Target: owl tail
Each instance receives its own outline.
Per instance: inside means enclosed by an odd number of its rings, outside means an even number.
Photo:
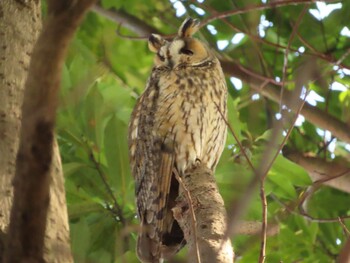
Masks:
[[[184,239],[180,242],[177,242],[172,245],[163,245],[159,246],[159,243],[156,242],[145,233],[140,233],[137,240],[137,256],[142,263],[162,263],[165,259],[169,259],[173,257],[186,243]]]
[[[161,263],[164,261],[163,260],[160,256],[160,248],[157,242],[150,238],[147,233],[141,233],[138,235],[137,244],[137,256],[142,263]]]
[[[172,149],[168,148],[163,145],[160,151],[160,162],[157,171],[157,179],[156,183],[153,187],[153,196],[149,201],[149,205],[143,215],[143,219],[141,223],[141,231],[139,234],[137,244],[137,254],[139,258],[143,263],[150,262],[155,263],[162,262],[162,259],[169,259],[175,255],[185,244],[183,233],[176,221],[174,220],[172,211],[171,210],[175,205],[178,194],[179,185],[173,174],[174,164],[174,154]]]

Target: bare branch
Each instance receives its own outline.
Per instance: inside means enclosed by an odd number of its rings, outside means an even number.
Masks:
[[[345,142],[350,143],[350,127],[345,123],[336,118],[331,115],[326,113],[320,109],[309,104],[305,103],[300,113],[309,121],[315,125],[325,130],[329,130],[334,136]],[[263,77],[260,79],[248,74],[244,71],[242,66],[234,62],[225,61],[221,61],[221,64],[225,73],[231,76],[237,77],[243,81],[250,84],[253,88],[259,92],[264,96],[278,103],[280,100],[280,93],[278,87],[269,83],[262,90],[260,87],[264,82]],[[284,96],[283,102],[288,102],[287,98],[291,98],[293,92],[285,90],[283,98]],[[290,108],[294,111],[299,110],[293,103]]]
[[[298,164],[304,168],[308,173],[310,177],[314,182],[321,180],[326,179],[332,176],[345,173],[347,171],[349,172],[348,174],[331,180],[326,181],[322,184],[324,184],[347,193],[350,193],[350,172],[348,167],[342,162],[336,161],[328,162],[323,159],[315,157],[306,156],[298,152],[291,153],[284,153],[284,156],[290,160]]]
[[[266,254],[266,250],[267,230],[267,199],[265,194],[264,181],[261,182],[260,191],[260,196],[262,204],[262,220],[261,239],[261,245],[259,257],[259,263],[263,263],[265,262]]]
[[[305,14],[308,6],[304,6],[304,7],[298,18],[296,23],[293,27],[293,30],[289,38],[287,47],[285,51],[283,67],[282,72],[282,85],[280,93],[280,101],[279,99],[280,107],[280,111],[282,111],[283,99],[283,94],[285,87],[285,83],[287,75],[288,55],[290,50],[291,44],[295,36],[298,31],[298,28],[301,22],[301,21]]]
[[[301,216],[307,220],[311,222],[322,223],[330,223],[339,222],[339,220],[350,219],[350,216],[342,216],[334,218],[316,218],[310,215],[301,209],[301,212],[299,208],[299,211],[294,210],[295,207],[291,208],[291,207],[280,200],[273,194],[270,194],[270,197],[280,205],[284,207],[289,213]]]
[[[138,35],[142,37],[143,37],[147,36],[147,40],[150,34],[155,33],[161,33],[156,29],[148,25],[143,21],[138,18],[123,11],[114,9],[112,10],[107,10],[102,7],[100,3],[98,3],[92,7],[92,10],[97,13],[113,21],[121,24],[125,27],[136,33]]]
[[[262,228],[262,222],[254,221],[243,221],[237,223],[237,227],[235,233],[237,235],[257,235],[261,234]],[[269,223],[268,225],[267,223],[266,235],[269,236],[273,236],[278,234],[280,230],[279,225],[276,223]]]
[[[345,220],[339,217],[338,220],[339,218],[339,222],[343,230],[343,232],[346,237],[350,237],[350,232],[346,225],[345,225],[344,221]]]
[[[307,190],[303,192],[298,201],[299,201],[298,206],[299,214],[306,218],[316,222],[338,222],[344,219],[350,219],[350,216],[343,216],[335,218],[329,218],[325,219],[321,218],[316,218],[308,214],[306,210],[305,205],[307,202],[316,191],[321,187],[324,182],[330,181],[334,179],[339,178],[345,175],[350,174],[350,169],[348,169],[348,170],[330,177],[324,178],[320,180],[315,181]]]
[[[282,0],[280,1],[272,1],[267,3],[255,5],[246,6],[246,7],[219,13],[212,16],[202,21],[201,26],[203,26],[215,20],[224,18],[235,15],[242,14],[254,11],[263,10],[291,5],[305,4],[316,3],[316,0]],[[330,3],[334,2],[336,1],[324,1]]]

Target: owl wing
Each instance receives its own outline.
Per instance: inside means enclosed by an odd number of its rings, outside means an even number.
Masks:
[[[156,123],[155,116],[158,91],[149,87],[138,101],[133,111],[129,128],[129,142],[130,158],[132,173],[135,179],[135,190],[138,215],[141,222],[141,231],[138,236],[137,249],[138,257],[145,262],[155,262],[154,260],[162,257],[162,253],[170,255],[178,251],[178,246],[172,249],[170,244],[163,239],[172,240],[171,233],[179,236],[176,240],[182,241],[183,237],[177,233],[181,231],[177,225],[173,228],[173,224],[174,220],[169,205],[169,196],[172,191],[172,199],[175,200],[179,186],[175,185],[176,190],[171,190],[171,187],[174,182],[173,172],[175,156],[172,145],[165,145],[165,138],[159,138],[155,130]]]

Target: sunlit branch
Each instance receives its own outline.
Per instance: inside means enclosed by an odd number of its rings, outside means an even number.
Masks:
[[[246,7],[228,11],[213,15],[202,21],[201,26],[202,27],[207,24],[215,20],[220,19],[240,14],[242,14],[254,11],[264,10],[273,8],[286,6],[290,5],[307,4],[315,3],[318,1],[314,0],[286,0],[284,1],[274,1],[263,4],[254,5],[246,6]],[[336,0],[332,1],[324,1],[328,3],[336,2]]]
[[[224,71],[227,75],[236,77],[249,84],[255,89],[259,90],[263,81],[269,80],[269,83],[261,92],[264,96],[276,102],[280,101],[279,91],[277,87],[283,84],[268,77],[263,76],[260,74],[233,61],[221,61],[222,66]],[[301,113],[306,119],[315,125],[323,129],[328,130],[335,136],[345,142],[350,143],[349,127],[344,123],[329,114],[326,114],[318,108],[305,103]],[[106,10],[99,6],[93,8],[97,13],[106,17],[116,22],[121,23],[140,36],[148,36],[152,33],[160,33],[157,29],[146,24],[141,20],[127,13],[116,10]],[[273,2],[265,6],[263,9],[296,3],[305,4],[313,3],[316,1],[283,1],[281,5],[278,4],[281,2]],[[322,53],[317,52],[317,56],[330,62],[333,61],[329,56]],[[255,10],[254,7],[249,7],[245,9],[240,9],[238,13],[247,12],[246,9]],[[201,25],[203,26],[209,23],[209,21],[203,21]],[[285,92],[289,97],[289,92]],[[291,109],[295,111],[297,109],[293,108]],[[291,51],[295,51],[294,49],[290,49]],[[340,67],[345,66],[339,64]],[[327,1],[330,3],[334,1]],[[287,47],[280,47],[284,49]],[[298,34],[299,39],[301,39]]]

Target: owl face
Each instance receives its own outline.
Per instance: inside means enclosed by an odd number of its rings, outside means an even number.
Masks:
[[[160,35],[154,34],[150,36],[148,44],[151,51],[156,53],[155,62],[155,67],[165,67],[173,69],[189,66],[197,66],[207,62],[214,59],[214,57],[211,53],[206,45],[200,41],[191,36],[197,31],[199,27],[199,23],[196,19],[188,18],[183,23],[180,28],[178,32],[178,36],[176,37],[170,42],[164,39]]]

